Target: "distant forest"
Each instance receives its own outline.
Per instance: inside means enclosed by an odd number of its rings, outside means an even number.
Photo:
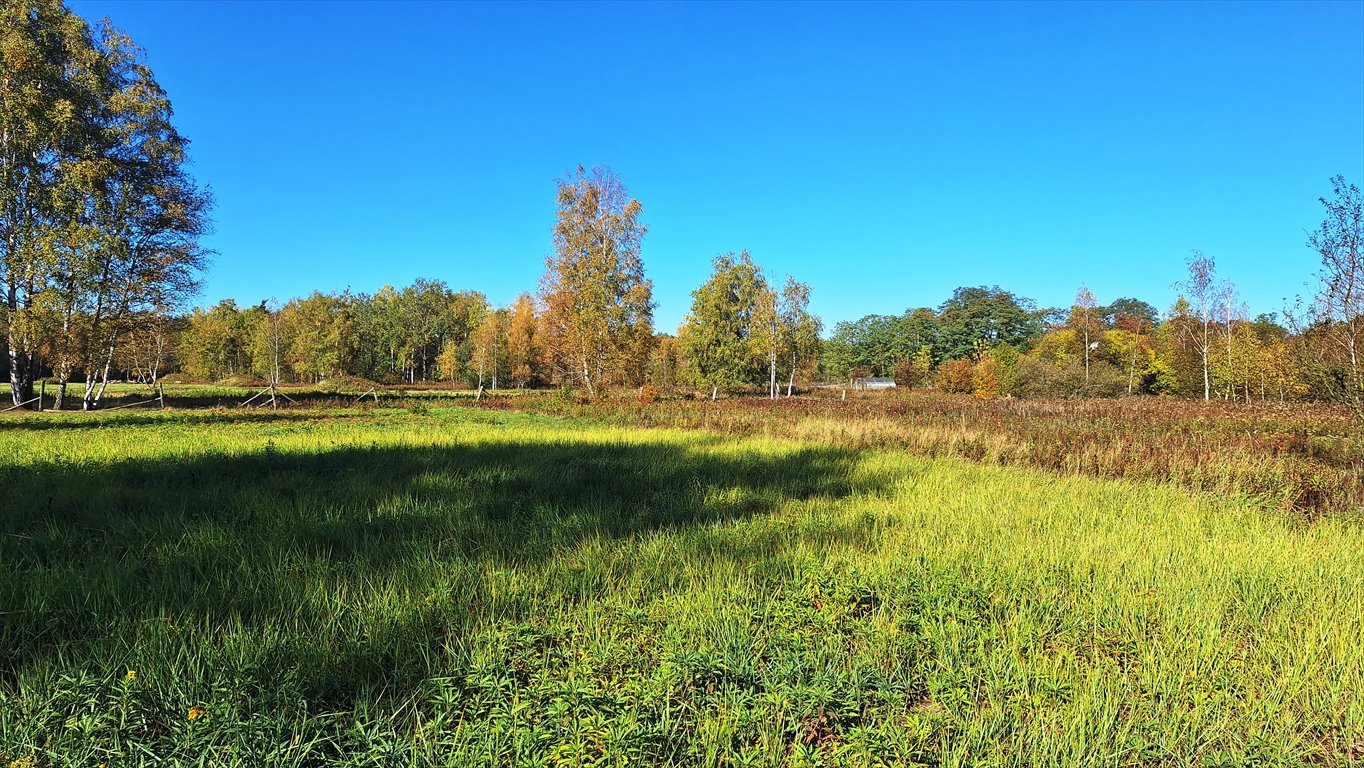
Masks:
[[[1135,297],[1101,301],[1081,285],[1070,308],[1049,309],[998,287],[961,287],[939,305],[824,326],[809,310],[810,285],[764,273],[746,252],[719,255],[675,336],[654,329],[652,287],[643,267],[641,205],[609,168],[579,169],[558,183],[553,246],[541,284],[505,307],[493,307],[482,293],[427,279],[366,294],[314,294],[275,305],[226,302],[184,312],[200,285],[212,199],[187,172],[186,141],[171,124],[171,106],[134,41],[106,24],[93,29],[57,1],[4,5],[0,130],[0,340],[13,404],[31,403],[38,380],[50,381],[63,400],[71,383],[82,383],[82,408],[96,408],[109,380],[159,381],[168,375],[208,382],[237,378],[276,383],[359,377],[381,383],[439,382],[476,388],[577,387],[591,393],[610,387],[696,388],[706,394],[760,390],[774,398],[813,385],[889,376],[902,385],[982,397],[1164,395],[1241,401],[1315,399],[1343,402],[1364,418],[1364,259],[1361,255],[1360,189],[1335,176],[1332,196],[1321,198],[1327,216],[1306,242],[1323,260],[1318,294],[1282,314],[1250,316],[1231,283],[1219,278],[1212,258],[1193,252],[1175,305],[1162,309]]]

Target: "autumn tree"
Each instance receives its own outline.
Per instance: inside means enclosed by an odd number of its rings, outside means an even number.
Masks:
[[[537,374],[541,352],[535,301],[531,295],[523,293],[519,296],[510,309],[507,324],[507,362],[509,376],[518,388],[524,388]]]
[[[119,353],[114,365],[120,370],[127,371],[132,379],[145,384],[155,384],[173,363],[173,356],[175,341],[181,331],[182,321],[163,308],[158,308],[148,312],[136,322],[132,323],[127,341],[119,346]]]
[[[269,314],[264,305],[242,310],[229,298],[206,310],[197,308],[188,319],[187,327],[181,338],[181,354],[185,371],[195,377],[212,381],[231,375],[250,372],[252,368],[251,341],[258,331],[257,327]]]
[[[644,377],[652,335],[652,282],[645,277],[639,250],[647,228],[638,222],[642,205],[631,197],[619,177],[604,166],[587,171],[581,165],[572,177],[558,181],[556,222],[553,228],[554,254],[547,259],[547,272],[542,281],[541,296],[545,312],[546,347],[564,379],[580,381],[592,394],[608,383],[634,384]]]
[[[507,313],[504,309],[487,313],[471,338],[472,352],[470,363],[470,373],[476,375],[477,379],[476,383],[479,390],[483,390],[485,381],[490,382],[492,391],[498,389],[500,373],[505,369],[507,354],[506,332],[507,326]]]
[[[334,295],[315,292],[306,298],[292,300],[285,305],[274,325],[281,328],[284,360],[297,378],[314,384],[326,378],[351,372],[352,346],[355,337],[353,312],[348,294]]]
[[[684,359],[678,338],[660,333],[655,339],[649,362],[648,382],[662,392],[672,392],[678,384],[684,365]]]
[[[95,258],[96,278],[85,301],[92,329],[84,360],[85,389],[83,408],[96,408],[107,385],[118,341],[131,332],[133,322],[158,308],[178,306],[199,288],[198,277],[208,255],[198,242],[208,231],[208,213],[213,201],[186,171],[188,141],[173,127],[170,101],[145,63],[145,53],[130,38],[107,23],[101,25],[97,46],[102,56],[101,108],[96,119],[100,149],[100,171],[91,174],[95,188],[88,201],[91,217],[101,234]]]
[[[451,382],[452,388],[457,388],[460,381],[464,380],[466,369],[466,347],[451,340],[447,340],[443,345],[442,349],[435,362],[436,375],[438,380],[447,380]]]

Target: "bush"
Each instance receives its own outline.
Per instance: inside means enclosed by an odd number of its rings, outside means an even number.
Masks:
[[[971,394],[975,388],[975,367],[969,359],[962,358],[943,362],[938,368],[934,377],[934,387],[941,392],[956,394]]]
[[[1125,393],[1127,388],[1127,375],[1109,363],[1091,361],[1089,379],[1087,383],[1083,360],[1070,359],[1058,365],[1030,355],[1020,359],[1015,368],[1018,395],[1026,397],[1076,398],[1081,397],[1114,397]]]
[[[972,394],[979,399],[989,399],[1001,395],[1001,385],[999,375],[999,365],[993,356],[987,354],[973,367]]]
[[[160,383],[173,385],[180,384],[203,384],[207,383],[203,379],[184,372],[178,372],[163,376],[158,379]]]

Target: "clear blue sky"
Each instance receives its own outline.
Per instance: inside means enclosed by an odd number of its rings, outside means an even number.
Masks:
[[[1364,2],[1200,3],[550,4],[114,2],[74,2],[86,18],[109,17],[143,45],[192,145],[196,174],[216,195],[214,259],[199,304],[230,296],[244,303],[347,288],[364,292],[425,277],[484,292],[499,305],[536,286],[549,251],[555,180],[580,164],[612,166],[644,206],[646,270],[654,280],[659,330],[675,329],[716,252],[747,249],[773,275],[791,273],[813,286],[813,307],[827,322],[939,303],[958,285],[996,284],[1049,305],[1068,305],[1083,280],[1102,302],[1128,294],[1168,307],[1190,248],[1203,249],[1257,311],[1275,311],[1310,279],[1318,261],[1303,245],[1334,173],[1364,185]]]

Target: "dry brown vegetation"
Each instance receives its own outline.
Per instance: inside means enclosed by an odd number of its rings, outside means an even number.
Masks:
[[[990,464],[1039,467],[1067,474],[1165,481],[1196,490],[1252,496],[1277,509],[1296,511],[1312,519],[1323,514],[1359,515],[1364,509],[1364,435],[1344,408],[1318,404],[1290,403],[1237,404],[1152,398],[1057,400],[979,399],[925,392],[848,394],[846,401],[836,391],[786,399],[734,398],[715,402],[665,398],[642,406],[632,396],[575,403],[554,397],[495,398],[482,403],[487,407],[598,417],[617,425],[703,429],[724,434],[781,436],[854,447],[892,447],[927,456],[955,456]]]

